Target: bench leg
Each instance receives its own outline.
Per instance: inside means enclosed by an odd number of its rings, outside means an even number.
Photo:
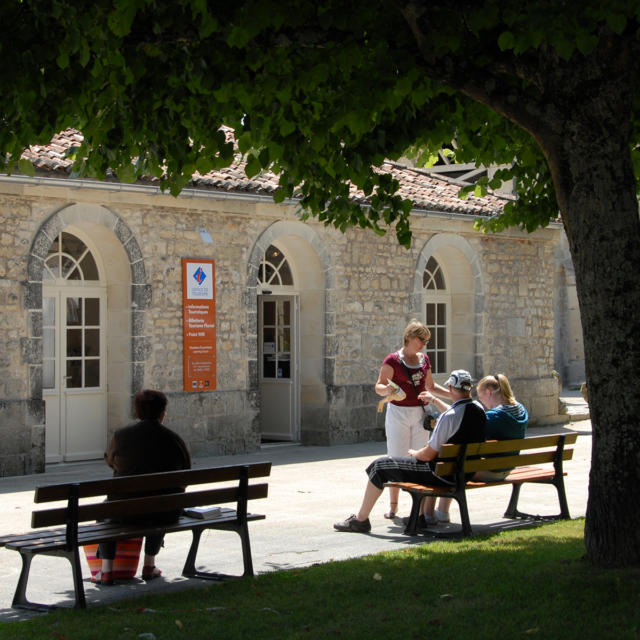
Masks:
[[[512,486],[512,491],[509,503],[503,517],[512,519],[517,518],[520,514],[517,509],[517,505],[518,503],[521,486],[521,484],[514,483]]]
[[[450,497],[456,500],[459,507],[461,519],[461,529],[458,531],[439,531],[434,528],[433,530],[429,530],[429,535],[439,539],[446,539],[448,540],[462,538],[471,536],[473,532],[471,526],[466,497],[466,493],[463,492]]]
[[[192,541],[182,573],[183,577],[195,578],[219,581],[233,577],[214,572],[206,572],[198,570],[195,563],[201,536],[205,529],[200,528],[198,529],[192,529]]]
[[[513,519],[518,518],[530,518],[536,520],[545,520],[570,519],[569,510],[565,491],[563,475],[556,478],[544,481],[529,481],[535,484],[553,484],[557,491],[560,509],[560,514],[556,515],[536,515],[520,512],[517,507],[520,491],[522,483],[512,484],[512,492],[508,507],[504,514],[504,517]]]
[[[188,577],[197,577],[198,572],[195,566],[195,561],[199,545],[201,535],[203,531],[202,529],[192,529],[192,541],[184,567],[182,573],[183,576]]]
[[[560,507],[560,512],[559,519],[570,519],[570,515],[569,510],[564,484],[564,479],[561,474],[558,479],[553,482],[557,490]]]
[[[86,602],[82,576],[81,562],[79,556],[79,550],[77,547],[66,555],[67,556],[72,566],[75,597],[75,603],[74,608],[86,609]]]
[[[412,505],[409,519],[405,528],[404,533],[405,535],[414,536],[418,535],[417,527],[421,503],[424,498],[423,494],[410,493],[412,500]]]
[[[404,535],[417,536],[418,532],[417,526],[420,513],[420,508],[422,501],[425,497],[422,493],[410,493],[412,500],[412,506],[410,516],[404,531]],[[461,497],[455,496],[451,496],[458,502],[461,514],[462,528],[461,535],[465,537],[470,536],[472,532],[465,494],[463,493]],[[440,536],[437,532],[429,530],[429,534],[438,537],[455,537],[450,534]]]
[[[193,529],[192,532],[193,537],[192,542],[182,573],[186,577],[192,577],[218,581],[238,577],[216,572],[206,572],[196,569],[195,563],[201,536],[204,529]],[[243,577],[254,576],[248,528],[245,524],[233,528],[241,539],[244,570]]]
[[[26,597],[26,591],[31,563],[33,559],[33,555],[29,553],[21,553],[20,554],[22,562],[22,566],[16,589],[12,603],[12,608],[18,608],[33,609],[37,606],[39,611],[39,605],[29,602]]]
[[[31,565],[34,554],[27,552],[20,552],[22,563],[22,567],[12,603],[12,608],[32,610],[44,612],[59,608],[57,605],[52,605],[30,602],[26,596],[26,592]],[[79,558],[78,549],[68,552],[58,552],[45,555],[53,555],[67,558],[72,566],[75,600],[74,608],[86,608],[86,601],[82,578],[81,566]]]
[[[243,577],[252,576],[254,575],[248,527],[246,522],[240,526],[237,532],[241,539],[243,557],[244,571]]]
[[[471,527],[466,498],[466,493],[463,491],[456,499],[458,503],[461,517],[462,531],[462,536],[467,537],[472,535],[472,529]]]

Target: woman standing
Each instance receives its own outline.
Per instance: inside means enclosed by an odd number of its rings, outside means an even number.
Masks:
[[[376,393],[381,396],[390,396],[396,391],[389,381],[393,382],[403,390],[406,396],[403,400],[393,400],[387,403],[385,426],[388,455],[397,457],[408,456],[408,449],[420,449],[427,444],[428,434],[423,427],[424,414],[423,403],[417,395],[426,390],[437,393],[439,396],[450,397],[449,391],[433,381],[429,357],[422,352],[430,337],[430,331],[425,325],[414,319],[405,328],[403,339],[403,347],[398,351],[389,354],[383,361],[375,388]],[[385,514],[385,518],[390,519],[394,518],[397,512],[399,492],[398,488],[389,488],[390,505],[389,512]]]

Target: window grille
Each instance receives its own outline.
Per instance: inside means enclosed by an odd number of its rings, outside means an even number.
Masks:
[[[282,251],[271,244],[266,251],[260,265],[258,277],[258,285],[264,287],[293,285],[293,279],[290,267],[288,262]]]
[[[423,274],[423,291],[425,303],[425,323],[431,333],[431,337],[428,343],[426,352],[429,357],[433,374],[448,373],[448,310],[450,306],[450,298],[446,286],[444,274],[440,265],[432,255],[428,261]]]

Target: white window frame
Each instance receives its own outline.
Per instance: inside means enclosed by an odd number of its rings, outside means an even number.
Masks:
[[[428,289],[423,286],[423,312],[424,322],[429,328],[431,332],[431,338],[425,350],[429,355],[429,351],[436,356],[430,358],[433,375],[445,374],[449,372],[450,368],[451,338],[451,325],[452,303],[451,294],[447,285],[450,280],[441,262],[434,256],[430,256],[436,261],[440,269],[444,283],[444,288],[440,289]],[[427,304],[445,304],[445,348],[439,348],[436,342],[438,325],[434,326],[427,322]],[[444,352],[444,367],[438,367],[438,354]]]

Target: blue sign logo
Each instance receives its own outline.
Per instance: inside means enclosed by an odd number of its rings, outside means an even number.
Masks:
[[[198,285],[202,285],[207,277],[202,267],[198,267],[196,271],[193,275],[193,276],[196,281]]]

